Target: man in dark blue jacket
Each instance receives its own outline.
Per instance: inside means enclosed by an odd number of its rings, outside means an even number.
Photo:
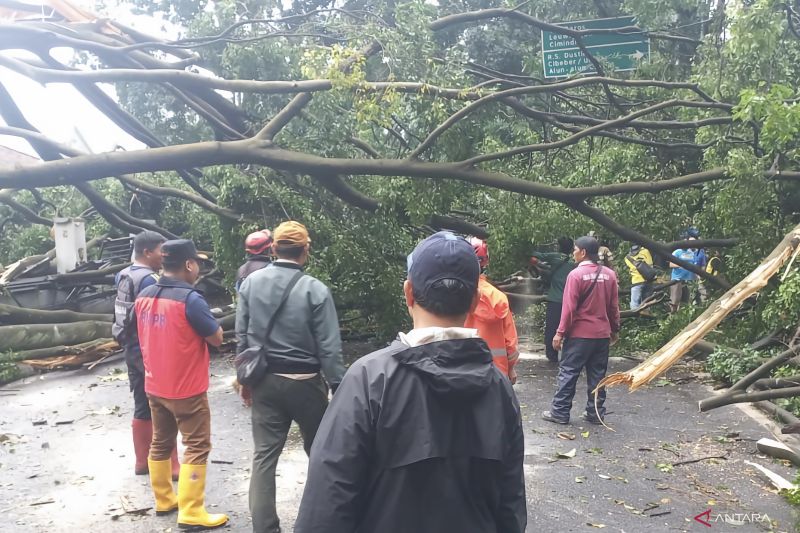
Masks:
[[[523,470],[524,448],[520,409],[509,381],[493,366],[490,349],[474,330],[462,328],[467,314],[477,303],[477,289],[480,270],[474,251],[465,240],[443,231],[424,240],[411,254],[404,294],[415,327],[388,347],[360,359],[349,368],[322,421],[311,450],[308,478],[294,531],[298,533],[442,533],[523,533],[527,520]]]

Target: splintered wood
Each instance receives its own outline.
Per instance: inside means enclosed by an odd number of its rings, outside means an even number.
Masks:
[[[31,360],[24,360],[23,363],[40,370],[52,370],[60,368],[74,368],[79,367],[86,363],[99,360],[118,350],[119,346],[116,341],[101,341],[97,342],[84,344],[85,348],[83,349],[72,350],[74,353],[46,358]]]
[[[741,281],[710,306],[708,309],[653,355],[634,368],[626,372],[611,374],[601,381],[598,388],[626,384],[633,391],[648,383],[666,371],[724,320],[726,316],[737,308],[748,298],[763,288],[772,276],[779,272],[782,266],[800,245],[800,224],[792,230],[760,265]]]

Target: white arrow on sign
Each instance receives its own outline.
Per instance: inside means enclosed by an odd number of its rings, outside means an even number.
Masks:
[[[628,56],[635,60],[639,61],[645,57],[645,55],[642,51],[638,50],[634,53]]]

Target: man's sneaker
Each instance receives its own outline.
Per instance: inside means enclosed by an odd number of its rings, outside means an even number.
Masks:
[[[542,414],[542,419],[546,421],[558,424],[565,425],[569,423],[569,420],[564,420],[556,418],[552,415],[550,411],[544,411]]]
[[[591,415],[585,412],[581,414],[580,418],[585,421],[592,424],[597,425],[603,425],[603,422],[598,418],[594,415]]]

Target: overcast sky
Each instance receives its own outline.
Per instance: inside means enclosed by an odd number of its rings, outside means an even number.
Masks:
[[[144,146],[121,130],[93,106],[77,91],[67,84],[51,84],[43,86],[0,66],[0,81],[10,92],[28,120],[47,136],[85,151],[82,137],[92,152],[112,151],[119,146],[129,150]],[[154,35],[163,34],[164,21],[142,16],[131,17],[129,8],[122,6],[108,8],[102,13],[143,31]],[[0,144],[34,155],[27,142],[18,138],[0,135]],[[94,2],[89,0],[72,0],[73,3],[95,12]],[[72,53],[68,50],[60,49],[55,51],[58,59],[67,61]],[[101,88],[111,95],[115,95],[113,85],[101,84]]]

